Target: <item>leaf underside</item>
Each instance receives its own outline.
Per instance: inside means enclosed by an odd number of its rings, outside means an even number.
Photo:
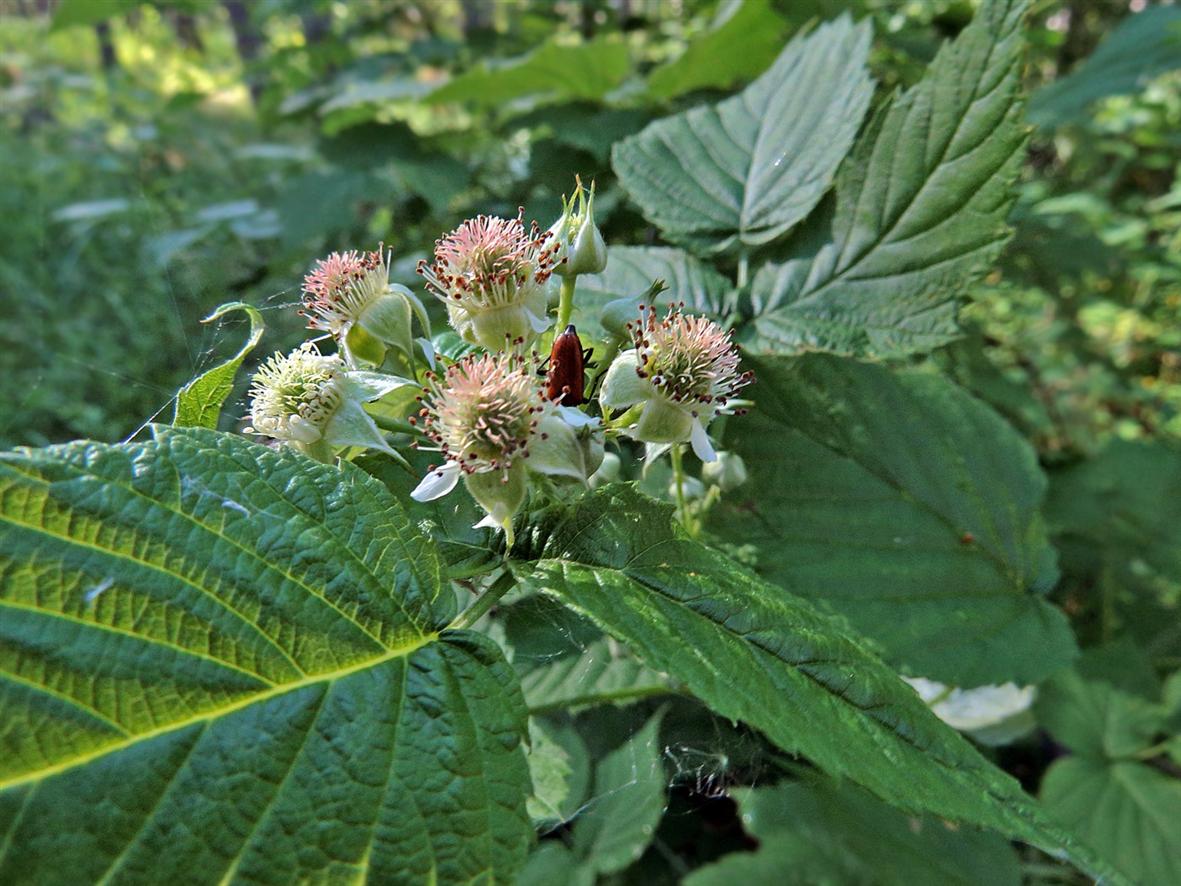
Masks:
[[[872,82],[865,66],[870,38],[869,24],[855,25],[845,16],[789,43],[769,70],[740,93],[715,105],[703,106],[655,122],[614,147],[611,163],[623,186],[652,222],[669,238],[710,254],[739,246],[748,248],[772,241],[806,217],[830,187],[836,170],[852,142],[872,95]]]
[[[793,256],[783,264],[763,266],[753,281],[753,299],[758,312],[749,341],[756,350],[774,352],[822,350],[851,355],[889,357],[930,350],[959,336],[955,308],[967,285],[990,267],[1010,234],[1005,219],[1014,197],[1011,185],[1021,166],[1026,133],[1021,121],[1020,84],[1025,0],[997,0],[983,4],[972,23],[952,42],[943,47],[919,84],[896,97],[876,115],[837,177],[834,206],[815,214],[799,234]]]

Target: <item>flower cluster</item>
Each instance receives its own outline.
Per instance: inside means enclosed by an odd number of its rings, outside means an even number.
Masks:
[[[559,244],[534,224],[526,230],[522,211],[515,220],[481,215],[466,222],[436,242],[433,264],[421,261],[418,270],[428,287],[447,307],[450,323],[465,340],[492,350],[501,350],[515,342],[529,342],[548,327],[546,284],[553,272]]]
[[[636,439],[655,444],[691,443],[695,453],[705,463],[717,458],[705,429],[716,415],[731,412],[730,400],[753,379],[751,373],[739,371],[739,356],[729,334],[711,319],[683,314],[680,307],[671,307],[662,319],[653,308],[641,307],[640,321],[628,324],[634,347],[620,354],[608,371],[600,400],[607,409],[640,408],[633,434]]]
[[[752,379],[739,368],[739,355],[729,333],[713,320],[670,308],[664,315],[641,303],[639,321],[624,322],[637,303],[656,301],[666,286],[656,280],[645,294],[608,303],[598,321],[606,336],[584,350],[572,317],[577,279],[582,274],[602,273],[607,264],[607,248],[594,221],[594,185],[588,191],[578,182],[561,215],[547,232],[534,223],[527,229],[521,212],[514,220],[480,215],[437,240],[433,260],[418,263],[428,290],[445,306],[451,326],[475,349],[456,360],[436,353],[424,304],[407,288],[390,283],[390,256],[384,250],[334,252],[317,262],[304,279],[302,312],[311,328],[335,340],[337,354],[324,356],[310,341],[288,354],[275,354],[256,372],[250,392],[251,433],[267,436],[325,462],[344,454],[344,447],[378,449],[409,465],[390,443],[405,445],[406,436],[387,438],[385,431],[417,438],[411,445],[439,454],[411,496],[421,502],[445,496],[461,482],[487,516],[477,524],[503,530],[511,548],[514,520],[533,488],[560,495],[561,486],[536,476],[566,478],[591,487],[626,476],[620,457],[604,450],[607,441],[627,436],[646,444],[649,461],[669,450],[674,482],[671,494],[689,531],[723,493],[747,479],[741,459],[730,453],[716,453],[706,430],[718,414],[732,414],[741,402],[733,399]],[[549,353],[548,366],[533,346],[550,325],[549,283],[553,274],[562,276],[556,312],[561,320],[561,333],[540,345]],[[686,476],[682,464],[683,444],[688,443],[703,463],[701,479]],[[608,352],[601,368],[591,360],[595,346]],[[427,338],[413,338],[416,319]],[[427,362],[415,360],[420,345]],[[365,404],[384,399],[379,409]]]

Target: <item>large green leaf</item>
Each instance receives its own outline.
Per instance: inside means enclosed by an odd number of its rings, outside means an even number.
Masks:
[[[1031,447],[986,406],[939,376],[917,372],[900,373],[823,354],[797,358],[765,357],[747,360],[757,379],[755,410],[729,425],[726,445],[742,455],[753,480],[715,510],[712,528],[730,543],[756,545],[759,572],[789,592],[824,601],[885,648],[889,659],[917,674],[964,687],[1009,681],[1035,682],[1068,662],[1075,648],[1066,617],[1041,596],[1054,581],[1053,558],[1039,509],[1047,483]]]
[[[763,871],[762,882],[809,884],[818,882],[873,883],[882,886],[1016,886],[1021,883],[1021,870],[1011,846],[1001,836],[964,827],[953,827],[931,816],[909,817],[851,785],[813,778],[798,782],[784,782],[776,786],[736,792],[744,828],[760,841],[757,864]],[[721,886],[741,882],[752,856],[736,852],[701,870],[687,881],[687,886]]]
[[[917,695],[871,653],[840,621],[821,614],[806,601],[775,589],[713,550],[677,536],[670,523],[671,509],[643,496],[627,485],[614,485],[590,493],[577,506],[544,514],[519,542],[518,553],[537,555],[536,563],[513,563],[525,582],[579,610],[628,645],[653,668],[669,673],[720,715],[747,722],[788,752],[802,754],[831,775],[848,777],[904,810],[990,827],[1035,844],[1066,852],[1085,867],[1104,867],[1087,849],[1051,824],[1015,781],[989,764],[965,740],[934,717]]]
[[[496,63],[485,62],[451,80],[428,95],[425,100],[432,103],[466,102],[480,107],[493,108],[514,100],[529,99],[536,101],[598,100],[620,84],[631,70],[628,47],[617,39],[605,37],[580,44],[568,45],[551,41],[525,56]]]
[[[1108,96],[1132,93],[1143,89],[1155,76],[1181,68],[1181,8],[1173,6],[1155,6],[1137,14],[1128,16],[1104,40],[1093,54],[1081,65],[1067,76],[1053,82],[1034,93],[1029,101],[1029,119],[1039,125],[1051,126],[1080,119],[1094,101]]]
[[[894,98],[875,118],[837,178],[834,213],[819,212],[802,233],[793,257],[784,264],[764,266],[754,279],[753,294],[759,310],[752,337],[757,348],[774,351],[825,350],[848,354],[889,356],[931,349],[957,337],[956,303],[968,284],[991,265],[1010,234],[1005,219],[1013,198],[1012,182],[1020,167],[1026,135],[1020,120],[1020,88],[1024,0],[988,0],[959,38],[942,48],[921,83]]]
[[[742,92],[715,105],[699,107],[656,122],[614,147],[612,165],[625,188],[646,214],[670,239],[691,244],[709,253],[740,245],[747,248],[774,240],[807,216],[827,191],[867,109],[873,86],[865,65],[870,39],[869,24],[854,25],[846,16],[788,44],[771,68]]]
[[[439,632],[453,613],[433,548],[381,484],[349,465],[339,469],[212,431],[158,429],[150,442],[116,447],[87,443],[0,455],[0,835],[0,881],[50,883],[370,881],[375,882],[511,882],[531,839],[524,807],[529,781],[521,745],[526,710],[513,673],[494,643],[472,632]]]
[[[707,88],[728,88],[759,74],[774,60],[788,31],[788,23],[772,9],[769,0],[741,0],[730,5],[729,14],[724,21],[691,42],[682,55],[653,69],[648,76],[648,93],[656,99],[668,99],[692,91]]]

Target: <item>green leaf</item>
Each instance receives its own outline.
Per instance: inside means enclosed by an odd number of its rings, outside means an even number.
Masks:
[[[541,843],[529,858],[517,881],[517,886],[552,886],[559,883],[569,886],[594,886],[596,878],[594,872],[581,865],[570,849],[555,839]]]
[[[653,98],[666,100],[691,91],[707,88],[726,89],[758,75],[775,59],[789,28],[788,23],[772,9],[768,0],[743,0],[721,24],[693,41],[679,57],[652,70],[648,77],[648,92]]]
[[[592,800],[577,821],[574,831],[574,847],[584,866],[601,875],[622,871],[640,857],[651,841],[665,808],[665,776],[659,739],[661,713],[656,713],[635,735],[600,761],[596,768]]]
[[[929,711],[916,694],[867,650],[841,622],[816,611],[808,602],[771,587],[715,551],[675,535],[671,525],[671,508],[646,498],[625,484],[595,490],[569,510],[555,509],[518,541],[518,554],[536,553],[538,562],[512,564],[525,582],[567,603],[629,646],[651,667],[671,674],[719,715],[748,723],[789,753],[803,754],[831,776],[851,778],[899,808],[987,827],[1046,848],[1065,852],[1087,868],[1105,867],[1091,852],[1046,820],[1032,799]]]
[[[739,94],[716,105],[699,107],[656,122],[614,147],[611,161],[622,184],[644,213],[669,238],[707,252],[756,246],[776,239],[807,216],[831,186],[834,175],[858,129],[872,93],[872,81],[864,65],[870,41],[869,24],[855,25],[845,16],[789,43],[769,70]]]
[[[598,100],[622,83],[631,70],[629,52],[625,43],[609,36],[580,44],[566,45],[551,41],[529,54],[501,62],[485,62],[451,80],[426,96],[425,101],[435,104],[461,102],[484,108],[494,108],[512,101],[526,98],[539,103],[575,100]]]
[[[1181,880],[1181,781],[1149,766],[1133,762],[1110,762],[1084,757],[1071,757],[1054,762],[1043,779],[1040,794],[1046,808],[1115,864],[1134,882],[1143,886],[1172,886]]]
[[[823,350],[855,355],[893,356],[930,350],[957,337],[956,304],[968,284],[991,266],[1010,234],[1005,219],[1014,197],[1012,185],[1021,165],[1026,134],[1019,117],[1024,0],[988,0],[956,40],[942,48],[920,84],[896,97],[876,116],[837,178],[834,211],[818,213],[802,231],[793,257],[784,264],[763,266],[753,281],[753,296],[758,310],[751,339],[755,348],[768,351]]]
[[[1093,102],[1105,97],[1139,92],[1156,76],[1181,68],[1181,8],[1170,6],[1155,6],[1136,14],[1127,16],[1103,41],[1092,55],[1070,74],[1036,91],[1030,98],[1028,116],[1036,125],[1048,127],[1080,120]]]
[[[1005,838],[971,828],[952,827],[932,816],[910,817],[886,805],[854,786],[812,778],[805,782],[785,782],[773,787],[736,791],[744,827],[761,842],[757,852],[766,871],[762,882],[813,883],[826,878],[831,882],[870,882],[884,886],[1004,886],[1021,884],[1021,870],[1016,856]],[[687,881],[688,886],[702,886],[740,882],[748,853],[731,854]]]
[[[529,721],[530,745],[528,759],[534,794],[527,801],[527,809],[536,827],[553,828],[573,817],[582,804],[589,787],[590,771],[589,752],[577,731],[567,723],[558,724],[532,716]]]
[[[141,0],[61,0],[53,15],[50,31],[57,31],[76,26],[91,26],[115,17],[124,15],[138,8],[141,4]]]
[[[760,573],[787,591],[825,602],[885,648],[888,659],[918,675],[964,687],[1010,681],[1034,683],[1066,664],[1075,652],[1068,620],[1042,596],[1054,582],[1053,555],[1039,510],[1046,484],[1032,448],[987,407],[941,377],[920,372],[892,373],[885,368],[821,354],[797,358],[759,357],[745,362],[755,375],[755,409],[727,426],[726,446],[742,455],[753,481],[732,493],[714,513],[711,528],[730,543],[756,547]]]
[[[511,660],[520,677],[527,704],[532,712],[574,708],[605,703],[626,703],[672,691],[667,677],[647,668],[614,639],[605,637],[595,625],[550,597],[531,594],[519,602],[498,608],[498,621],[502,624]]]
[[[582,276],[578,279],[575,302],[580,329],[595,334],[599,328],[596,322],[604,307],[613,300],[627,298],[640,300],[655,280],[663,279],[669,288],[656,299],[661,306],[682,302],[692,311],[720,316],[730,311],[733,301],[733,284],[711,267],[683,250],[665,247],[612,246],[609,251],[608,265],[602,273]]]
[[[1077,754],[1099,758],[1118,759],[1131,757],[1150,746],[1164,725],[1166,712],[1162,706],[1115,688],[1108,683],[1084,681],[1077,673],[1067,671],[1056,676],[1040,688],[1036,709],[1038,720],[1058,741],[1068,746]]]
[[[157,428],[150,442],[118,446],[85,443],[0,455],[0,721],[6,725],[0,775],[0,881],[50,882],[401,881],[510,882],[525,857],[531,833],[524,807],[529,781],[522,747],[526,711],[512,671],[494,643],[472,632],[438,632],[453,614],[433,548],[381,484],[349,465],[339,469],[209,430]]]
[[[265,325],[261,313],[253,306],[240,302],[222,304],[201,322],[209,323],[232,311],[241,310],[246,312],[250,321],[250,335],[247,341],[234,357],[193,379],[178,392],[172,425],[179,427],[191,427],[216,428],[218,423],[223,405],[231,393],[237,373],[244,359],[258,344],[265,330]]]

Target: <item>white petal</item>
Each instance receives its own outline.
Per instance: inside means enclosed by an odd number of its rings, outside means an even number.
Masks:
[[[458,482],[461,471],[458,464],[449,461],[441,468],[436,469],[427,474],[412,492],[411,497],[415,500],[421,502],[431,501],[441,497],[452,491]]]
[[[433,371],[436,367],[436,355],[433,343],[429,338],[418,338],[417,341],[421,347],[427,361]]]
[[[690,441],[693,451],[702,462],[709,463],[717,460],[717,455],[706,431],[700,420],[695,418],[693,421]]]
[[[503,528],[502,521],[498,519],[491,514],[486,514],[481,520],[474,524],[472,528],[478,529],[483,528],[488,528],[498,530]]]
[[[559,406],[558,412],[563,421],[572,428],[580,428],[586,426],[597,426],[601,420],[597,417],[590,416],[575,407]]]
[[[538,317],[533,311],[526,309],[525,314],[531,327],[534,332],[539,334],[548,329],[551,324],[547,317]]]

